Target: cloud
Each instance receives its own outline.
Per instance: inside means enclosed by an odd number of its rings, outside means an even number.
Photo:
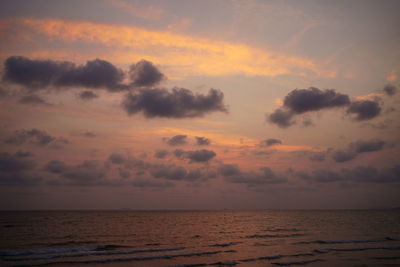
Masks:
[[[296,89],[292,91],[284,98],[283,105],[285,107],[292,112],[296,114],[300,114],[311,111],[315,111],[329,108],[342,107],[350,104],[350,100],[348,96],[337,92],[335,90],[331,89],[320,90],[320,89],[313,87],[308,88],[310,89]]]
[[[36,129],[33,129],[29,130],[18,130],[14,131],[13,135],[12,135],[5,140],[5,143],[16,145],[20,145],[25,143],[29,143],[34,144],[41,146],[45,146],[52,142],[53,142],[57,139],[56,138],[47,134],[47,132]]]
[[[239,169],[238,165],[234,164],[222,164],[218,166],[218,173],[224,176],[229,176],[240,175],[241,173],[240,169]]]
[[[287,110],[280,108],[278,108],[272,113],[266,116],[268,121],[272,123],[277,125],[282,128],[286,128],[294,124],[295,122],[293,119],[294,115],[293,113]]]
[[[18,151],[15,153],[15,157],[21,158],[32,157],[35,155],[31,152],[27,151]]]
[[[204,172],[199,169],[194,169],[188,170],[181,166],[177,166],[172,164],[169,165],[161,164],[151,166],[150,172],[151,174],[154,178],[162,178],[167,180],[186,181],[193,181],[201,179],[207,179],[212,177],[213,176],[209,174],[211,173]]]
[[[136,179],[130,184],[136,187],[143,188],[164,188],[171,187],[174,185],[170,182],[164,182],[154,181],[147,179]]]
[[[363,101],[358,101],[352,102],[347,110],[348,115],[349,114],[353,114],[355,115],[354,120],[360,121],[364,120],[368,120],[376,117],[380,115],[381,109],[378,102],[370,100],[361,100]]]
[[[57,174],[66,172],[68,170],[68,166],[63,162],[58,160],[53,160],[51,161],[50,161],[44,166],[44,170],[51,173],[57,173]]]
[[[309,157],[310,160],[312,161],[316,161],[320,162],[325,161],[327,152],[323,151],[325,152],[312,152],[310,156]]]
[[[321,169],[319,170],[313,171],[311,175],[304,173],[300,174],[300,177],[304,179],[309,181],[313,181],[323,183],[329,183],[333,182],[342,181],[346,179],[346,178],[339,173],[328,170]]]
[[[381,140],[375,139],[377,140],[366,140],[368,141],[359,140],[350,144],[349,147],[353,150],[358,153],[372,152],[382,150],[385,144],[386,143],[382,140]]]
[[[166,150],[158,150],[154,153],[154,157],[161,159],[165,158],[168,154],[168,151]]]
[[[121,164],[125,162],[126,160],[125,156],[121,155],[123,154],[118,154],[114,153],[109,156],[109,159],[112,163],[117,164]]]
[[[83,186],[122,185],[121,181],[109,179],[107,180],[106,169],[100,167],[99,163],[97,161],[89,160],[84,161],[80,164],[73,166],[68,165],[61,161],[56,160],[52,160],[45,165],[44,169],[49,173],[57,176],[60,180],[55,183],[61,185]]]
[[[357,156],[357,153],[353,151],[343,150],[335,150],[332,155],[332,158],[337,162],[344,162],[349,161],[353,159]]]
[[[190,161],[191,162],[207,162],[216,156],[216,154],[214,151],[202,149],[203,150],[187,151],[186,150],[185,155]]]
[[[34,161],[26,159],[20,155],[22,154],[18,153],[18,152],[14,155],[7,153],[0,153],[0,172],[17,172],[34,169],[35,165],[36,165]]]
[[[90,138],[93,138],[97,136],[96,134],[92,132],[87,131],[83,133],[80,135],[82,136]]]
[[[372,119],[380,114],[381,109],[378,103],[379,99],[371,100],[365,100],[351,101],[348,95],[339,93],[332,89],[327,89],[323,90],[313,87],[306,89],[297,89],[293,90],[284,98],[282,107],[279,108],[270,114],[265,116],[268,121],[282,128],[286,128],[296,123],[295,116],[304,114],[308,112],[313,112],[326,109],[339,108],[347,107],[347,114],[352,115],[355,120],[358,121]],[[308,126],[313,125],[312,121],[307,117],[303,117],[303,126]]]
[[[359,166],[352,169],[343,169],[340,171],[336,172],[329,170],[322,170],[324,169],[317,170],[309,174],[302,172],[295,173],[295,175],[301,178],[310,182],[326,183],[341,182],[364,183],[400,183],[400,165],[396,165],[390,168],[378,169],[373,167],[367,166]]]
[[[12,20],[4,20],[2,27],[3,31],[11,29],[24,29],[24,38],[33,38],[38,33],[43,37],[52,40],[57,40],[68,43],[79,42],[99,44],[112,49],[111,54],[123,63],[129,62],[134,57],[157,58],[157,62],[167,65],[180,75],[229,75],[236,74],[273,76],[286,74],[333,77],[336,73],[309,59],[294,56],[276,51],[260,49],[235,42],[228,42],[196,37],[164,31],[151,31],[143,28],[128,26],[95,23],[86,21],[73,21],[50,19],[14,19]],[[118,50],[124,50],[117,55]]]
[[[78,95],[79,98],[86,101],[89,100],[91,100],[98,97],[98,95],[94,93],[95,92],[89,90],[85,90],[85,91],[80,92]]]
[[[201,137],[197,136],[195,137],[196,143],[196,144],[200,146],[204,145],[205,146],[210,145],[211,141],[211,140],[205,137]]]
[[[271,139],[267,139],[261,142],[261,145],[266,146],[272,146],[282,144],[282,141],[280,139],[270,138]]]
[[[383,89],[384,93],[385,93],[389,96],[392,96],[396,94],[398,89],[397,87],[391,84],[387,84]]]
[[[208,113],[218,111],[223,112],[227,112],[227,109],[223,103],[224,94],[220,91],[215,89],[210,89],[207,95],[195,94],[188,89],[180,88],[173,88],[170,92],[166,89],[155,89],[142,89],[125,95],[122,105],[126,112],[131,115],[142,112],[145,117],[150,118],[160,117],[169,118],[184,118],[201,117]]]
[[[0,153],[0,185],[9,186],[30,186],[39,184],[41,182],[41,178],[31,174],[30,172],[33,171],[37,163],[29,158],[33,155],[25,152],[16,152],[14,155],[9,153]]]
[[[244,184],[251,187],[253,186],[271,184],[278,184],[285,183],[288,181],[286,178],[278,176],[278,175],[273,172],[270,168],[266,167],[261,167],[258,172],[242,172],[235,174],[229,175],[225,175],[225,180],[231,183]],[[221,168],[220,171],[221,173]]]
[[[131,66],[128,75],[131,79],[130,83],[126,84],[122,83],[124,78],[124,72],[107,61],[100,59],[88,61],[83,65],[77,65],[71,62],[65,61],[41,60],[35,60],[20,56],[13,56],[6,59],[4,66],[3,80],[25,86],[30,91],[41,90],[50,86],[59,87],[71,87],[104,88],[112,92],[127,90],[137,86],[153,86],[162,80],[164,76],[151,62],[143,60]],[[86,93],[82,92],[79,96],[83,99],[93,98],[95,94]]]
[[[187,144],[187,136],[185,135],[177,135],[170,138],[163,138],[163,139],[168,145],[173,146],[183,145]]]
[[[5,70],[2,78],[7,81],[16,83],[27,87],[32,90],[36,90],[50,86],[59,86],[100,88],[107,88],[112,91],[116,89],[123,78],[123,72],[108,62],[103,60],[97,59],[88,62],[84,65],[78,66],[71,62],[64,61],[40,60],[32,60],[28,58],[20,56],[13,56],[6,59],[5,64]]]
[[[203,163],[207,162],[216,156],[216,154],[214,151],[203,149],[202,150],[186,151],[180,149],[176,149],[173,153],[177,158],[184,159],[188,159],[190,163],[194,163],[195,162],[199,163]]]
[[[332,156],[333,159],[337,162],[344,162],[349,161],[355,158],[358,154],[363,153],[374,152],[382,150],[384,147],[385,143],[383,140],[375,139],[373,140],[358,140],[349,144],[347,149],[345,150],[334,150]]]
[[[144,60],[142,60],[137,63],[132,65],[131,66],[129,72],[129,76],[132,81],[134,86],[137,87],[146,87],[153,86],[157,84],[162,81],[165,77],[151,62]]]
[[[47,106],[52,105],[45,100],[39,96],[34,94],[29,94],[31,95],[24,96],[20,98],[18,102],[24,104],[39,105],[43,105]]]

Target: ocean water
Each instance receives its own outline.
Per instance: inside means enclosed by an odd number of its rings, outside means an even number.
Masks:
[[[366,266],[400,266],[400,211],[341,211],[330,211],[30,211],[0,212],[0,266],[174,266]]]

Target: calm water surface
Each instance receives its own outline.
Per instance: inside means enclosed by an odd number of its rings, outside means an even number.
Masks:
[[[0,212],[0,266],[79,266],[84,264],[88,266],[298,266],[400,266],[400,211],[390,211],[68,211]]]

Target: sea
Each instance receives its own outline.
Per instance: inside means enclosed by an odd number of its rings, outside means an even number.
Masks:
[[[120,210],[116,211],[0,211],[0,266],[166,266],[170,267],[185,266],[360,266],[400,266],[400,210],[261,210],[235,211],[231,210],[209,211],[145,211]]]

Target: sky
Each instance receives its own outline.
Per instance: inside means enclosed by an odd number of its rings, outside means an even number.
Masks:
[[[395,0],[284,1],[228,0],[152,0],[144,1],[110,0],[61,1],[57,0],[1,0],[0,7],[0,210],[60,209],[360,209],[400,207],[400,104],[400,20],[398,13],[400,2]]]

